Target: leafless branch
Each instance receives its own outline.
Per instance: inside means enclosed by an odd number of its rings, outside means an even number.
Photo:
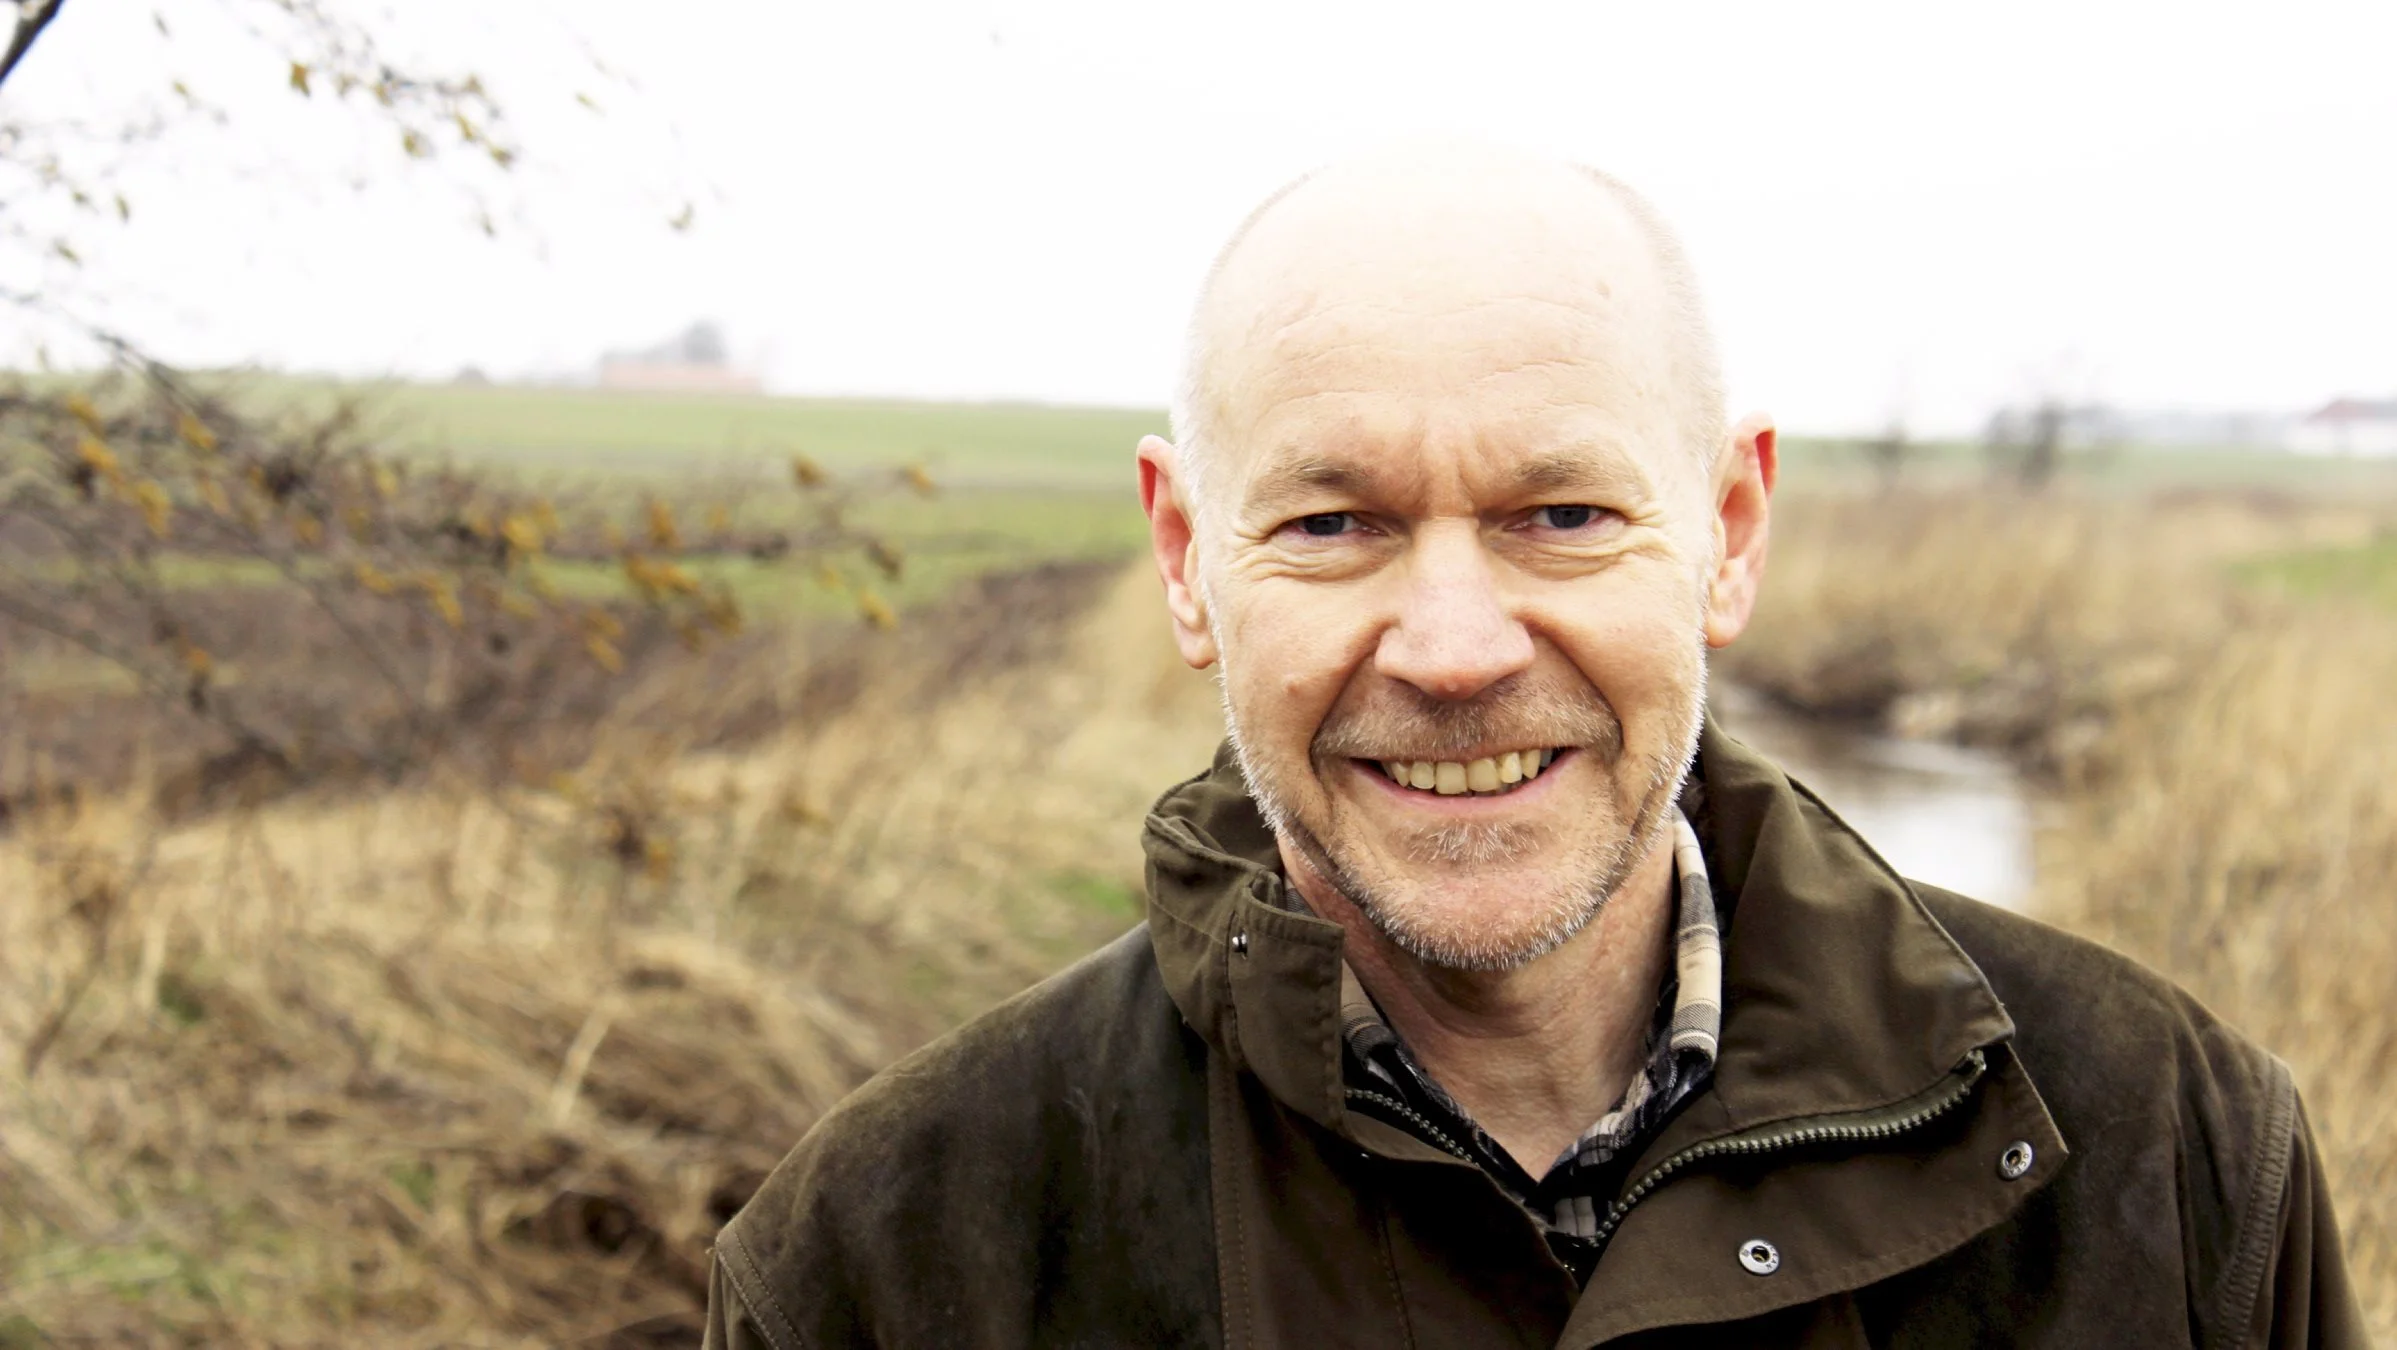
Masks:
[[[63,7],[65,0],[16,0],[17,16],[9,43],[4,55],[0,55],[0,86],[5,83],[38,38]]]

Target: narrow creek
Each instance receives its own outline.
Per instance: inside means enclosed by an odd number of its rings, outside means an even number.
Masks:
[[[2034,817],[2026,787],[2005,759],[1992,753],[1944,744],[1900,739],[1851,726],[1803,718],[1737,686],[1717,686],[1712,699],[1725,729],[1778,762],[1835,810],[1904,875],[1997,904],[2021,908],[2032,893]]]

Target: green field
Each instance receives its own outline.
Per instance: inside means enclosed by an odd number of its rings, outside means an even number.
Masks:
[[[777,473],[795,452],[837,469],[920,463],[942,482],[963,486],[1132,492],[1134,447],[1142,435],[1166,430],[1161,411],[1012,404],[915,403],[711,394],[662,394],[570,387],[386,383],[344,384],[287,377],[219,376],[236,399],[255,411],[323,411],[343,399],[354,400],[388,445],[399,452],[448,458],[537,475],[590,473],[648,478]]]
[[[2397,533],[2361,545],[2296,551],[2248,563],[2238,572],[2242,579],[2302,596],[2358,597],[2397,607]]]

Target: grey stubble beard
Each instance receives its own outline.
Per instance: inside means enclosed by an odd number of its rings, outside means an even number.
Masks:
[[[1544,902],[1540,916],[1517,940],[1501,946],[1439,931],[1418,912],[1420,907],[1371,883],[1357,868],[1343,861],[1299,815],[1274,770],[1250,751],[1232,700],[1228,658],[1219,668],[1219,690],[1236,759],[1267,826],[1396,947],[1430,967],[1493,973],[1517,969],[1557,949],[1593,922],[1641,862],[1661,842],[1696,755],[1707,696],[1706,645],[1700,633],[1696,676],[1671,753],[1651,757],[1649,777],[1627,831],[1583,854],[1571,871],[1587,879],[1585,885],[1562,887]],[[1522,856],[1541,846],[1543,832],[1535,827],[1503,823],[1497,825],[1441,827],[1420,832],[1407,842],[1409,857],[1419,862],[1482,867]],[[1319,782],[1349,757],[1323,754],[1321,731],[1307,759]],[[1607,708],[1617,757],[1625,744],[1620,723]]]

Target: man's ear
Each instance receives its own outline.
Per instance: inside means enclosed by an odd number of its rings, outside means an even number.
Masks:
[[[1178,464],[1173,445],[1152,434],[1141,439],[1137,452],[1140,495],[1150,523],[1153,558],[1164,584],[1167,609],[1174,623],[1176,643],[1183,658],[1194,669],[1206,669],[1219,658],[1198,578],[1197,537],[1193,512],[1184,506],[1198,485],[1177,482]]]
[[[1745,631],[1754,610],[1766,562],[1769,542],[1770,497],[1778,475],[1777,431],[1769,417],[1753,413],[1734,427],[1712,483],[1717,561],[1708,591],[1705,633],[1709,647],[1726,647]]]

